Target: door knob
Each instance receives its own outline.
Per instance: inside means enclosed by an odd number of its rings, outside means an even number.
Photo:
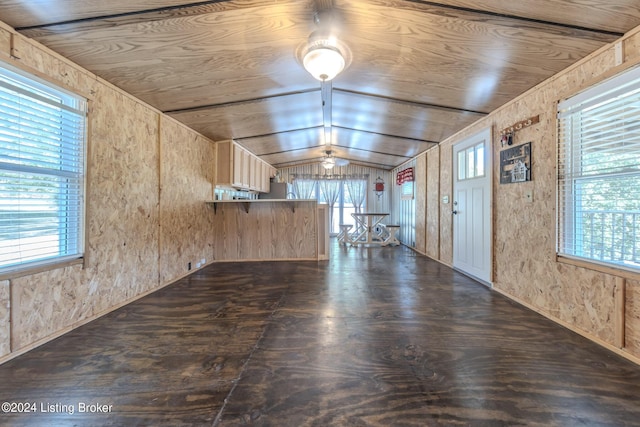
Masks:
[[[457,215],[458,213],[458,211],[457,210],[453,210],[452,213],[453,215]]]

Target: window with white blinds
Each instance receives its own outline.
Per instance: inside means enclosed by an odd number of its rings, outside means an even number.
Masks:
[[[632,270],[640,270],[640,67],[601,83],[558,104],[558,254]]]
[[[83,251],[83,227],[84,191],[86,100],[0,63],[0,274],[32,267],[42,264],[81,258]]]

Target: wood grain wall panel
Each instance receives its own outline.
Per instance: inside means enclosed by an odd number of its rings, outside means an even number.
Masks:
[[[89,318],[96,313],[96,309],[101,303],[99,295],[100,286],[98,278],[91,278],[87,271],[83,271],[81,266],[77,265],[28,276],[12,279],[12,319],[11,344],[13,352],[54,334],[70,329],[75,323]]]
[[[515,101],[494,115],[495,130],[505,128],[516,122],[536,115],[540,116],[540,123],[517,132],[514,137],[514,146],[531,141],[532,181],[524,183],[500,185],[497,170],[501,148],[498,143],[494,144],[494,191],[495,285],[540,310],[604,341],[613,344],[615,338],[614,293],[615,280],[611,277],[595,271],[557,263],[555,257],[556,207],[556,119],[555,106],[559,94],[568,87],[581,88],[615,64],[608,52],[604,51],[601,55],[542,86],[537,90]],[[528,201],[525,195],[528,191],[533,194],[533,201]]]
[[[11,32],[7,30],[0,25],[0,58],[5,60],[9,60],[11,53],[11,36],[12,38]]]
[[[13,63],[91,98],[88,133],[85,266],[76,265],[11,279],[11,350],[19,352],[44,342],[161,286],[160,276],[169,281],[179,275],[174,261],[165,255],[161,272],[159,267],[160,209],[160,166],[164,161],[160,156],[159,113],[153,109],[34,42],[16,34],[14,40],[17,56]],[[203,201],[211,198],[212,150],[207,151],[208,142],[194,132],[179,132],[169,128],[163,135],[169,160],[164,168],[168,203],[181,203],[177,209],[191,210],[183,204],[188,195],[181,200],[174,194],[191,186],[196,189],[200,211],[177,214],[176,218],[190,218],[197,228],[182,236],[182,241],[193,238],[197,245],[205,241],[204,248],[211,242],[210,229],[211,213],[201,205]],[[5,350],[4,337],[0,332],[0,358]],[[194,159],[185,159],[177,153],[182,150]],[[12,357],[12,352],[3,359]]]
[[[640,281],[627,280],[625,298],[626,302],[625,307],[625,350],[637,357],[640,357]]]
[[[246,213],[244,203],[217,203],[216,213],[210,212],[213,217],[214,259],[218,261],[261,260],[317,259],[317,202],[303,201],[292,203],[262,201],[250,204]]]
[[[213,142],[197,134],[172,119],[162,119],[160,130],[161,146],[160,150],[162,158],[160,176],[161,191],[160,196],[160,228],[161,232],[160,249],[160,283],[168,283],[189,273],[188,263],[194,268],[203,258],[207,263],[213,261],[212,236],[213,216],[204,201],[213,199],[213,181],[215,158],[215,146]]]
[[[426,222],[427,200],[427,159],[425,153],[416,157],[415,174],[415,186],[414,190],[415,194],[415,249],[422,254],[426,253]]]
[[[93,316],[99,315],[120,304],[158,286],[158,154],[157,113],[103,85],[95,85],[96,99],[90,117],[90,157],[88,161],[87,233],[85,270],[79,267],[70,267],[19,278],[12,281],[16,304],[13,308],[13,348],[18,349],[68,328]]]
[[[11,352],[10,337],[11,339],[11,322],[10,302],[11,304],[10,296],[10,283],[8,280],[0,281],[0,358]]]
[[[440,212],[439,208],[440,204],[440,150],[438,146],[426,152],[427,162],[426,193],[427,198],[426,203],[428,208],[426,212],[426,255],[435,259],[439,259],[440,237]]]
[[[440,158],[440,195],[449,197],[449,203],[435,205],[440,207],[440,255],[439,260],[447,265],[452,265],[453,261],[453,224],[452,220],[453,186],[452,167],[453,169],[451,142],[443,144],[439,150]]]
[[[99,102],[95,103],[91,129],[91,156],[89,164],[90,189],[88,203],[90,208],[88,254],[88,267],[96,270],[96,277],[103,282],[99,292],[101,311],[124,299],[129,298],[158,285],[159,157],[158,113],[104,86],[99,86],[97,92]]]
[[[18,349],[60,332],[90,317],[104,312],[115,305],[157,285],[157,206],[158,202],[157,155],[157,113],[99,82],[95,77],[30,41],[16,35],[14,41],[19,56],[16,62],[82,94],[91,94],[94,101],[89,117],[89,141],[87,215],[86,269],[70,267],[19,278],[12,281],[14,296],[12,335],[14,349]]]
[[[614,292],[616,276],[556,261],[555,239],[556,219],[556,102],[594,83],[600,78],[609,77],[616,68],[613,44],[596,52],[589,57],[509,103],[441,144],[441,197],[451,191],[451,147],[468,136],[492,125],[495,136],[492,149],[493,161],[494,287],[504,293],[590,337],[615,346],[615,303]],[[515,133],[514,145],[532,142],[532,182],[499,185],[499,156],[502,149],[498,140],[499,130],[536,115],[540,118],[539,123]],[[450,205],[441,205],[441,231],[442,235],[440,260],[446,263],[450,262],[451,234]],[[635,337],[640,325],[628,314],[627,336]],[[627,304],[627,308],[635,306],[635,291],[631,291],[631,299]],[[524,196],[527,192],[534,194],[532,202]],[[629,43],[635,43],[639,36],[635,33]]]
[[[19,35],[15,34],[12,41],[13,52],[11,53],[19,66],[27,67],[27,70],[56,84],[62,86],[88,98],[92,98],[98,81],[95,75],[85,70],[53,52],[49,49]]]

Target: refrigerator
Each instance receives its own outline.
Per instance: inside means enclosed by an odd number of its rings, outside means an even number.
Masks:
[[[270,182],[270,193],[259,193],[258,199],[287,199],[287,183],[280,183]]]

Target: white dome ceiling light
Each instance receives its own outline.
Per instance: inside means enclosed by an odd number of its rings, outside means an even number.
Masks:
[[[309,37],[302,53],[302,63],[305,69],[315,78],[323,82],[330,81],[343,71],[349,65],[350,59],[350,50],[340,41],[339,36],[341,29],[341,20],[339,15],[336,10],[331,8],[322,10],[314,15],[314,22],[317,26],[317,30],[313,31]]]
[[[325,4],[321,11],[317,12],[314,17],[314,22],[318,28],[311,33],[302,51],[298,51],[304,68],[316,79],[320,81],[323,122],[323,142],[326,154],[321,161],[323,169],[330,170],[336,165],[340,166],[348,164],[348,160],[334,158],[331,153],[332,135],[332,80],[348,67],[351,60],[351,54],[347,46],[341,43],[338,36],[340,32],[341,20],[336,10],[330,7],[331,1],[329,5]]]
[[[322,81],[329,81],[336,77],[339,73],[343,71],[346,65],[345,59],[338,47],[332,44],[331,39],[319,39],[309,44],[308,50],[304,56],[303,61],[304,68],[316,79]]]

